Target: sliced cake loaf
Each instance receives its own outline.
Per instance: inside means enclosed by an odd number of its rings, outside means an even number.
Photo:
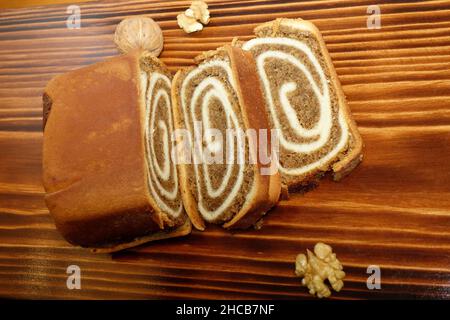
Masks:
[[[184,235],[191,231],[191,225],[183,209],[176,167],[170,156],[173,146],[171,135],[173,131],[172,108],[170,99],[171,75],[160,61],[141,51],[134,52],[58,76],[51,80],[45,91],[44,102],[43,180],[46,193],[45,200],[59,230],[69,242],[103,252],[115,251],[153,240]]]
[[[261,25],[255,29],[256,38],[243,44],[242,48],[252,52],[256,61],[257,71],[263,87],[267,110],[272,128],[278,129],[279,143],[279,167],[283,185],[292,190],[300,188],[316,179],[327,171],[333,171],[334,179],[338,180],[355,168],[362,158],[362,141],[345,100],[339,81],[324,42],[319,31],[312,23],[298,19],[278,19]]]
[[[256,140],[250,135],[238,133],[253,131],[266,133],[267,151],[271,149],[269,124],[264,109],[264,101],[252,54],[236,47],[228,46],[205,54],[197,58],[198,66],[178,71],[174,78],[172,89],[172,100],[176,125],[179,130],[188,134],[177,139],[180,154],[180,178],[184,205],[191,220],[196,228],[203,230],[206,222],[222,224],[227,228],[245,228],[252,225],[278,201],[281,186],[279,174],[274,171],[268,173],[261,169],[267,169],[274,163],[261,161]],[[207,161],[202,156],[207,153],[216,154],[221,153],[223,161]],[[220,141],[205,133],[211,130],[217,130],[224,140]]]
[[[172,112],[171,95],[172,77],[169,70],[156,58],[154,58],[150,55],[144,55],[140,61],[140,70],[141,90],[144,94],[145,100],[145,149],[147,158],[148,178],[150,194],[157,204],[158,208],[170,217],[175,218],[179,217],[184,212],[183,208],[176,164],[172,156],[174,148],[174,142],[173,138],[174,128],[174,122]]]

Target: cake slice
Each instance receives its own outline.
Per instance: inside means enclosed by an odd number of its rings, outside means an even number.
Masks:
[[[270,123],[273,128],[278,130],[279,142],[279,168],[284,186],[291,190],[300,188],[314,181],[325,172],[332,171],[335,180],[339,180],[353,169],[362,159],[362,140],[353,120],[327,49],[319,31],[312,23],[299,19],[279,19],[260,25],[254,30],[257,37],[243,44],[242,49],[251,51],[255,57],[258,74],[262,84]]]
[[[177,144],[180,162],[180,177],[183,200],[187,212],[194,226],[202,231],[205,227],[205,222],[221,224],[226,228],[247,228],[259,220],[278,200],[281,187],[279,174],[274,170],[269,170],[274,164],[270,155],[269,161],[263,161],[260,155],[257,142],[263,141],[259,134],[266,138],[266,153],[272,155],[271,139],[268,120],[264,108],[264,102],[252,55],[237,47],[228,46],[200,56],[196,60],[199,65],[178,71],[174,78],[172,89],[172,99],[176,128],[182,133],[177,138]],[[205,153],[213,156],[222,155],[210,161],[204,157]],[[223,140],[210,134],[214,129]],[[249,132],[259,133],[253,137]]]
[[[58,76],[51,80],[45,89],[44,104],[43,182],[46,191],[45,200],[59,230],[70,243],[104,252],[116,251],[149,241],[188,234],[191,230],[191,225],[183,209],[176,166],[170,155],[173,147],[171,135],[174,131],[170,96],[171,75],[162,63],[145,52],[136,51]]]

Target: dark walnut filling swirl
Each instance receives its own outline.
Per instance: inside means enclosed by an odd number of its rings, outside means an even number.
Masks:
[[[172,138],[174,130],[173,120],[170,95],[171,85],[171,80],[164,74],[157,72],[150,72],[148,73],[142,73],[142,81],[146,89],[146,121],[145,134],[147,143],[146,150],[148,161],[148,169],[149,174],[148,181],[151,194],[162,211],[175,219],[180,216],[183,207],[181,201],[178,177],[176,169],[176,165],[171,156],[174,145]]]
[[[243,49],[252,51],[255,57],[258,73],[262,82],[270,121],[273,128],[278,129],[280,152],[279,169],[282,174],[283,180],[288,183],[291,178],[307,174],[325,166],[347,147],[349,133],[343,111],[339,109],[337,97],[333,87],[329,85],[329,75],[321,56],[309,43],[297,39],[277,37],[253,39],[243,45]]]
[[[236,87],[228,59],[222,58],[202,63],[199,67],[192,70],[183,79],[180,89],[180,99],[185,128],[189,131],[193,157],[190,166],[190,171],[189,183],[192,188],[192,193],[197,202],[199,212],[207,222],[220,223],[230,220],[243,206],[247,199],[247,194],[244,190],[250,190],[253,182],[253,170],[246,160],[248,159],[247,140],[242,116],[239,110],[239,104],[235,89]]]

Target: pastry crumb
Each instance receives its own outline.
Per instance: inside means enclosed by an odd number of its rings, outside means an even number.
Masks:
[[[258,220],[253,226],[255,230],[259,230],[263,227],[264,221],[264,219],[262,218]]]

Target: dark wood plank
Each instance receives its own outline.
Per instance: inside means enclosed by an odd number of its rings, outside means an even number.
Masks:
[[[210,25],[199,34],[185,35],[176,25],[176,15],[186,7],[187,1],[106,1],[81,4],[82,28],[78,31],[65,29],[66,5],[0,11],[0,296],[19,298],[276,298],[310,298],[293,273],[295,256],[320,241],[332,244],[348,274],[343,291],[333,295],[333,299],[390,298],[450,298],[450,1],[377,1],[382,11],[382,29],[366,30],[366,8],[372,1],[269,1],[259,0],[239,1],[209,0],[212,18]],[[181,66],[191,65],[194,55],[227,43],[235,36],[248,40],[257,24],[279,17],[300,17],[314,21],[322,31],[345,92],[366,144],[364,163],[339,184],[325,179],[318,188],[304,195],[295,195],[280,204],[266,219],[263,229],[230,233],[213,226],[203,233],[195,231],[186,238],[163,241],[112,255],[95,255],[66,243],[57,232],[43,200],[44,191],[41,182],[41,95],[46,82],[54,75],[92,63],[117,54],[112,39],[115,26],[125,16],[146,13],[160,23],[165,37],[165,48],[161,58],[174,71]],[[66,285],[66,267],[71,264],[80,265],[82,272],[82,290],[67,290]],[[382,290],[368,290],[366,268],[373,263],[382,268]]]

